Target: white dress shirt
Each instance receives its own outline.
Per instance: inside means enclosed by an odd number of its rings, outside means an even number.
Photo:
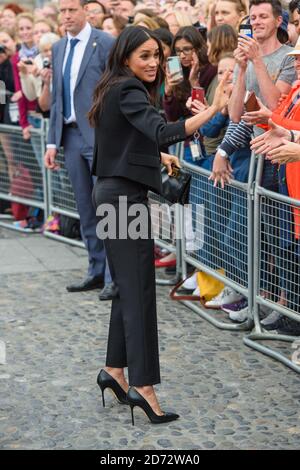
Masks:
[[[75,38],[79,40],[75,47],[71,67],[71,78],[70,82],[71,100],[71,115],[68,119],[63,121],[67,124],[72,122],[76,122],[76,116],[74,106],[74,92],[77,79],[84,54],[84,52],[91,35],[92,29],[88,21],[85,26],[78,35],[74,37],[67,33],[68,41],[65,52],[63,64],[63,68],[62,72],[64,73],[66,62],[69,54],[70,48],[70,40]]]
[[[71,68],[71,81],[70,85],[71,97],[71,115],[68,120],[64,119],[64,123],[68,124],[72,122],[76,122],[76,116],[74,106],[74,91],[79,71],[82,61],[85,49],[90,38],[91,33],[92,29],[88,21],[85,26],[75,38],[68,33],[67,34],[68,42],[66,48],[64,57],[62,73],[64,72],[65,67],[67,59],[70,49],[70,40],[76,38],[80,41],[76,44],[73,57]],[[56,144],[47,144],[47,149],[56,148]]]

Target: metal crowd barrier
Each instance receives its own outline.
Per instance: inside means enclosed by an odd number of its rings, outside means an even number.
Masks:
[[[193,209],[187,212],[182,206],[177,206],[173,213],[161,197],[151,193],[149,199],[151,205],[163,204],[170,223],[167,232],[161,232],[161,211],[152,212],[153,229],[156,234],[155,243],[171,252],[176,252],[177,264],[175,279],[157,279],[158,284],[171,285],[187,275],[187,263],[215,277],[248,299],[248,318],[243,324],[232,324],[221,312],[206,309],[198,302],[182,301],[185,305],[216,327],[226,330],[250,330],[254,324],[254,330],[243,339],[245,344],[281,362],[299,373],[300,364],[267,345],[261,345],[260,341],[292,343],[292,349],[300,345],[296,337],[265,332],[261,323],[262,307],[268,307],[286,317],[300,322],[300,282],[299,243],[292,236],[296,227],[292,216],[300,216],[300,201],[264,189],[261,185],[263,159],[259,160],[256,181],[254,179],[256,160],[253,154],[250,163],[248,183],[241,183],[234,180],[223,189],[213,187],[212,182],[208,181],[209,172],[194,165],[181,162],[192,175],[190,199]],[[44,121],[41,129],[32,129],[31,142],[24,142],[21,127],[0,125],[0,199],[12,202],[17,202],[42,209],[46,217],[55,213],[79,219],[72,189],[64,165],[63,152],[58,153],[57,161],[60,165],[60,171],[46,173],[42,159],[44,154],[47,130]],[[45,231],[46,236],[84,248],[84,243]],[[183,145],[179,144],[173,151],[183,161]],[[0,220],[0,226],[15,228],[10,222]],[[277,303],[281,297],[286,305]],[[221,267],[225,272],[217,271]]]
[[[47,213],[47,180],[45,168],[43,164],[43,157],[45,149],[45,142],[44,121],[41,120],[41,129],[31,129],[31,137],[30,141],[24,141],[22,133],[22,128],[18,126],[0,124],[0,199],[12,202],[21,203],[30,207],[43,209],[45,217]],[[14,224],[8,221],[1,220],[0,225],[8,228],[15,229]]]
[[[63,151],[61,148],[57,155],[56,161],[59,165],[60,169],[53,171],[48,171],[48,206],[49,214],[57,214],[70,217],[79,220],[79,215],[77,211],[74,193],[65,167],[64,160]],[[45,231],[44,234],[47,237],[76,246],[83,248],[85,248],[83,241],[69,238],[62,235],[53,233],[49,231]]]
[[[185,232],[188,224],[193,225],[194,239],[189,241],[193,246],[188,250],[186,233],[182,234],[183,275],[186,276],[186,263],[192,264],[197,270],[210,274],[248,299],[248,309],[249,315],[246,321],[240,324],[233,324],[224,312],[206,308],[199,302],[191,301],[181,301],[187,306],[216,327],[227,330],[248,330],[253,326],[252,309],[253,267],[252,263],[253,255],[252,231],[253,221],[253,185],[255,169],[255,155],[252,154],[249,166],[248,183],[243,183],[234,180],[223,189],[214,186],[208,179],[210,172],[197,166],[183,162],[184,167],[189,170],[192,176],[190,194],[190,203],[193,208],[191,214],[187,213],[189,221],[182,224],[181,229]],[[184,213],[186,219],[186,211]]]
[[[300,347],[299,337],[268,332],[261,323],[263,315],[262,307],[269,308],[268,312],[277,312],[283,316],[300,322],[300,242],[294,235],[294,231],[299,231],[300,201],[265,189],[261,185],[263,166],[263,158],[259,159],[255,190],[254,225],[254,244],[256,248],[254,252],[254,283],[253,287],[254,305],[253,309],[255,328],[251,333],[244,338],[244,343],[250,347],[281,362],[300,374],[299,345]],[[274,342],[280,347],[284,343],[293,343],[291,348],[284,347],[285,351],[275,350],[268,344],[260,344],[261,341]],[[295,354],[296,360],[292,360]]]
[[[154,193],[150,193],[149,198],[149,202],[151,210],[152,227],[155,243],[158,246],[165,249],[170,253],[175,253],[177,262],[176,263],[176,270],[175,275],[168,279],[159,277],[158,273],[159,269],[156,269],[156,284],[161,285],[174,285],[181,279],[182,273],[182,266],[180,262],[181,258],[180,227],[180,208],[175,205],[175,209],[160,196]]]
[[[174,275],[168,279],[158,277],[158,270],[157,268],[156,284],[161,285],[174,285],[179,282],[182,277],[182,252],[181,254],[182,245],[180,242],[181,231],[180,233],[181,219],[181,210],[179,206],[172,207],[163,197],[151,192],[149,194],[149,203],[151,207],[151,215],[154,239],[156,245],[167,250],[170,253],[176,253],[176,270]],[[170,148],[170,153],[177,156],[182,162],[184,151],[184,147],[182,143],[178,143]]]

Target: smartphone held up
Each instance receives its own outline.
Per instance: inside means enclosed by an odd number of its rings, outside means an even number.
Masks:
[[[246,36],[251,38],[253,37],[253,33],[252,26],[249,24],[241,24],[239,28],[239,33]]]
[[[191,95],[192,101],[197,100],[201,102],[202,103],[204,103],[205,96],[205,92],[204,88],[200,87],[193,87],[192,89],[192,93]]]
[[[178,82],[183,80],[183,72],[180,60],[178,56],[169,56],[167,60],[167,69],[168,73],[170,76],[171,80],[178,81]]]

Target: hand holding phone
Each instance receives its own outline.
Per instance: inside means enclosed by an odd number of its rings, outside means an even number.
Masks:
[[[205,96],[205,92],[204,88],[200,87],[193,87],[192,90],[192,101],[197,100],[203,103],[204,103]]]

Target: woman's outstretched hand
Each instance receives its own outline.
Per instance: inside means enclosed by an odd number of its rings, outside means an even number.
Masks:
[[[283,145],[268,152],[265,158],[269,160],[273,163],[283,164],[295,162],[300,161],[300,145],[296,143],[287,141],[288,140],[283,139]]]
[[[257,154],[266,154],[284,144],[284,140],[290,140],[290,131],[280,126],[275,124],[271,119],[268,122],[270,130],[252,140],[250,143],[250,148]]]
[[[164,153],[161,153],[161,161],[163,165],[167,168],[168,174],[170,176],[172,175],[173,171],[172,166],[181,167],[180,161],[179,161],[178,157]]]

